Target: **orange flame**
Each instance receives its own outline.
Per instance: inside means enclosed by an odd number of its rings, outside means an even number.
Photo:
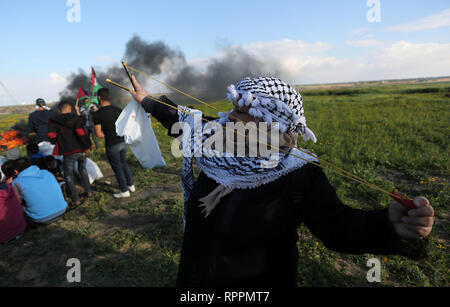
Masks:
[[[23,140],[17,136],[20,134],[16,131],[8,131],[2,134],[1,133],[0,146],[0,147],[3,146],[7,147],[7,149],[11,149],[25,144],[24,140]]]

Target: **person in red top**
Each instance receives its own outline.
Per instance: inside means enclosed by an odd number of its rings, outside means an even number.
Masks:
[[[20,202],[15,191],[12,187],[4,182],[0,182],[0,247],[10,243],[20,238],[24,232],[27,226],[27,224],[24,218],[23,210]]]
[[[63,169],[66,182],[71,192],[71,206],[78,206],[80,203],[80,197],[76,189],[74,178],[74,170],[75,162],[78,162],[78,168],[81,183],[88,197],[90,197],[92,193],[89,179],[86,168],[86,155],[90,154],[91,142],[83,128],[80,117],[73,113],[73,109],[71,103],[63,100],[59,105],[60,114],[49,120],[48,129],[48,136],[51,142],[56,145],[53,154],[55,156],[60,155],[64,156]]]

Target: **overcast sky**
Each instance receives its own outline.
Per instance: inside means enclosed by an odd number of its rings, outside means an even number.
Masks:
[[[0,51],[0,80],[18,103],[33,103],[39,96],[49,101],[57,100],[60,92],[66,85],[66,77],[80,68],[88,71],[91,65],[100,69],[120,62],[124,53],[126,43],[135,33],[148,42],[162,40],[172,48],[182,50],[188,62],[201,68],[212,59],[221,57],[220,47],[243,48],[260,61],[273,61],[279,63],[287,74],[288,82],[302,84],[441,76],[450,76],[450,0],[379,0],[316,0],[312,1],[294,0],[231,0],[223,1],[201,0],[181,1],[127,0],[80,0],[80,22],[68,22],[68,11],[73,13],[78,1],[56,0],[37,1],[29,0],[0,0],[0,32],[2,40]],[[15,103],[0,84],[0,105],[10,105]]]

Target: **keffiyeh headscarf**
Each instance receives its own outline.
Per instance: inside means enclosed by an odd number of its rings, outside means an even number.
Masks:
[[[317,140],[313,132],[307,127],[304,112],[302,96],[296,89],[277,78],[265,77],[253,79],[247,77],[236,85],[230,85],[228,88],[228,100],[233,101],[238,100],[239,107],[250,107],[249,114],[268,123],[276,122],[279,123],[281,134],[288,131],[302,135],[305,141],[310,140],[316,142]],[[229,113],[225,114],[220,114],[222,118],[221,124],[227,121]]]
[[[210,178],[219,183],[219,187],[209,195],[201,200],[205,208],[204,212],[207,217],[219,202],[220,198],[230,193],[235,189],[252,189],[270,183],[291,172],[301,168],[309,162],[318,162],[313,154],[290,147],[287,152],[281,151],[268,157],[239,157],[227,155],[203,155],[199,158],[195,154],[195,149],[204,144],[211,134],[203,134],[201,138],[198,137],[204,124],[201,119],[203,114],[199,111],[180,106],[179,121],[189,124],[191,133],[188,137],[184,136],[182,146],[187,142],[190,142],[191,154],[185,157],[183,163],[182,186],[184,194],[184,199],[186,204],[194,186],[194,177],[192,163],[194,155],[198,167]],[[249,107],[249,114],[270,124],[274,122],[279,123],[280,133],[291,132],[303,135],[304,140],[312,140],[316,143],[316,138],[314,134],[306,125],[301,95],[291,86],[276,78],[263,78],[253,79],[247,78],[235,85],[228,86],[228,98],[236,103],[241,107]],[[232,112],[224,113],[219,113],[219,119],[215,121],[223,125],[230,121],[229,116]]]

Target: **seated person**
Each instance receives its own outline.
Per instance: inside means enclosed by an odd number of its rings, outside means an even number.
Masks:
[[[39,145],[35,143],[31,143],[26,146],[28,156],[31,160],[31,164],[38,166],[41,170],[43,169],[47,169],[47,164],[45,160],[45,156],[39,151]]]
[[[3,173],[9,178],[13,177],[13,186],[16,190],[19,197],[22,201],[27,220],[34,224],[43,224],[47,225],[53,222],[62,216],[66,211],[68,205],[64,198],[61,188],[54,176],[46,170],[40,170],[38,166],[32,165],[28,159],[23,158],[16,161],[8,161],[2,167]]]
[[[64,180],[63,175],[63,170],[62,172],[63,167],[63,163],[59,160],[54,157],[55,156],[48,156],[45,158],[46,162],[46,169],[53,174],[58,181],[60,181]]]
[[[19,200],[16,193],[12,187],[4,182],[0,182],[0,247],[8,244],[20,238],[23,234],[26,228],[27,224],[24,218],[23,214],[23,210]]]
[[[6,156],[6,160],[17,160],[21,158],[21,153],[19,149],[17,148],[13,148],[9,150],[8,149]]]

